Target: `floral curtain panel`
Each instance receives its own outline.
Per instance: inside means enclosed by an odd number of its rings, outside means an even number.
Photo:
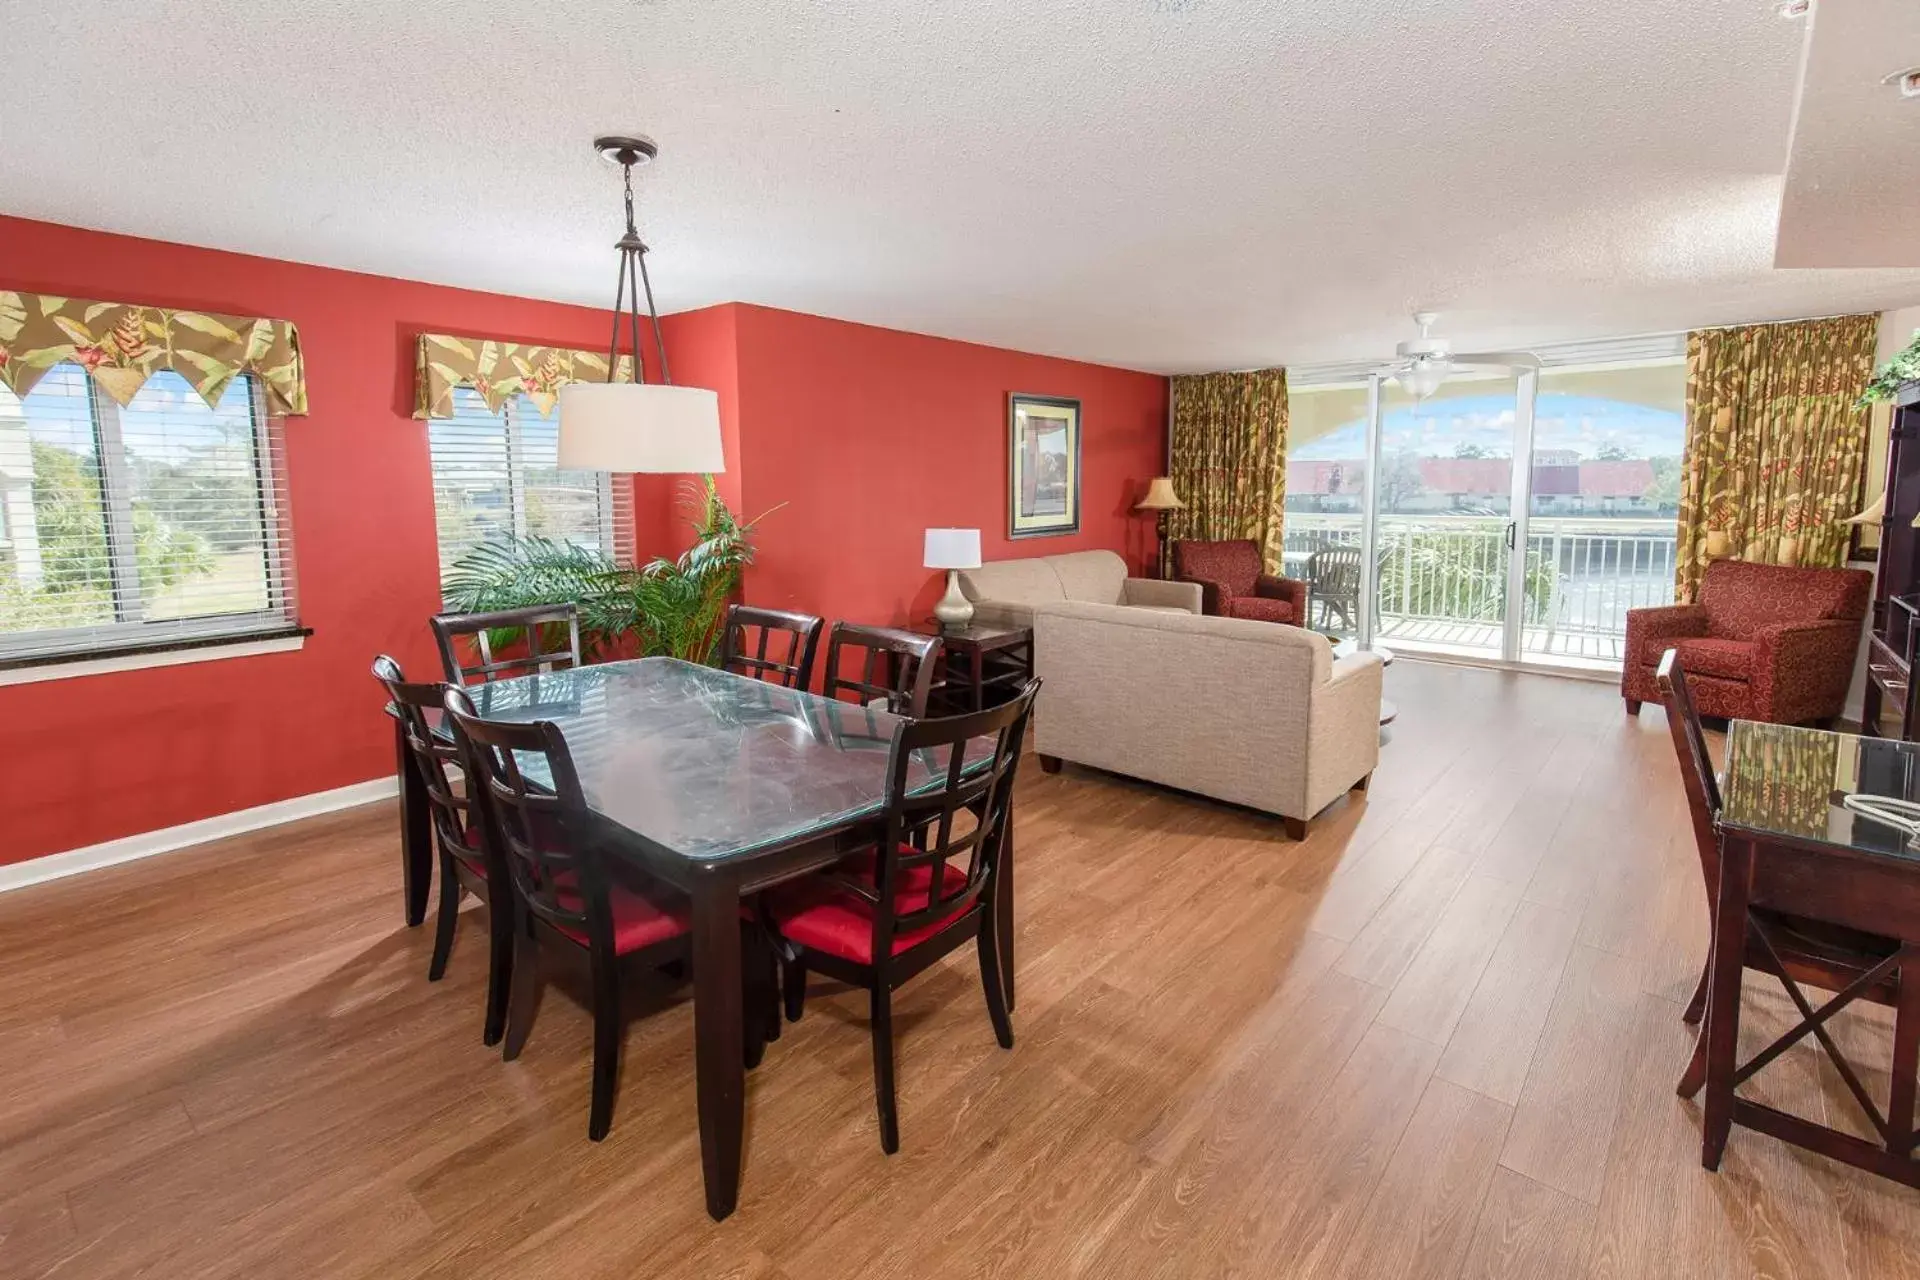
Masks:
[[[1267,572],[1281,572],[1285,467],[1289,419],[1285,369],[1178,376],[1172,378],[1171,477],[1186,509],[1169,512],[1169,536],[1176,539],[1253,539],[1262,549]]]
[[[211,407],[235,377],[245,372],[258,375],[274,414],[303,415],[308,409],[298,331],[290,321],[161,308],[0,290],[0,382],[22,397],[55,365],[70,361],[80,364],[115,401],[125,406],[153,374],[168,369],[180,374]]]
[[[453,390],[462,384],[476,389],[495,413],[517,394],[527,394],[545,415],[551,413],[561,387],[574,381],[607,382],[607,357],[604,353],[447,335],[421,334],[418,341],[415,419],[454,417]],[[631,381],[632,357],[621,355],[616,380]]]
[[[1819,320],[1696,331],[1688,335],[1687,441],[1682,480],[1676,568],[1676,600],[1692,603],[1709,560],[1726,557],[1775,564],[1829,567],[1841,565],[1849,541],[1844,519],[1857,510],[1870,416],[1860,400],[1872,372],[1878,317],[1862,315]]]

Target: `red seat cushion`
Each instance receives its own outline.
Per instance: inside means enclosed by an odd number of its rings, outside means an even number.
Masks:
[[[861,964],[873,963],[873,905],[835,885],[831,880],[816,877],[773,891],[768,897],[769,910],[781,935],[794,943]],[[895,914],[915,913],[928,907],[934,867],[927,865],[904,869],[894,895]],[[897,956],[949,926],[970,908],[967,903],[956,903],[953,910],[935,922],[895,935],[891,952]],[[964,869],[948,863],[940,884],[942,898],[952,898],[965,884]],[[872,885],[874,870],[871,854],[861,863],[855,862],[854,876]],[[916,854],[920,851],[903,846],[903,853]]]
[[[687,933],[690,929],[690,917],[686,906],[676,903],[664,904],[616,883],[609,888],[615,954],[624,955]],[[559,904],[568,911],[581,911],[579,898],[563,893]],[[564,926],[561,931],[581,945],[589,945],[585,932]]]
[[[1295,624],[1298,620],[1292,601],[1256,596],[1240,596],[1225,602],[1227,616],[1250,620],[1288,624]]]
[[[1705,676],[1744,681],[1749,680],[1757,646],[1754,642],[1713,638],[1683,638],[1672,642],[1680,666],[1689,676]]]

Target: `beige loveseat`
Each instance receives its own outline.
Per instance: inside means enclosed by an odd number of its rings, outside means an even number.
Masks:
[[[975,605],[978,622],[1029,626],[1035,606],[1071,601],[1201,614],[1203,593],[1199,585],[1129,577],[1124,559],[1112,551],[1095,550],[1065,554],[992,562],[960,573],[961,590]]]
[[[1334,661],[1327,638],[1296,627],[1240,619],[1195,616],[1079,603],[1055,603],[1034,609],[1036,671],[1043,683],[1034,720],[1035,748],[1049,772],[1069,760],[1281,815],[1294,838],[1304,838],[1307,821],[1345,791],[1364,787],[1378,760],[1382,672],[1379,656],[1364,652]]]

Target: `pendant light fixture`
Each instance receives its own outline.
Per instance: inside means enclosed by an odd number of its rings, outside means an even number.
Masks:
[[[559,397],[558,462],[559,467],[626,473],[717,473],[725,471],[717,395],[710,389],[672,386],[662,331],[645,262],[647,248],[638,235],[634,216],[633,170],[657,156],[655,143],[640,137],[608,136],[595,138],[594,147],[604,159],[622,166],[625,188],[625,232],[616,245],[620,258],[606,383],[575,382],[562,387]],[[660,382],[646,383],[640,355],[639,300],[644,292],[657,354]],[[630,335],[633,381],[615,382],[623,308]]]

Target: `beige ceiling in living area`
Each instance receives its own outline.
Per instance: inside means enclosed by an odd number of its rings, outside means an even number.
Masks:
[[[207,0],[67,6],[0,0],[0,67],[10,91],[0,118],[0,212],[368,271],[602,306],[610,301],[619,183],[588,146],[595,132],[637,129],[659,140],[662,159],[641,177],[640,213],[663,310],[738,300],[1137,368],[1178,371],[1382,357],[1413,331],[1408,311],[1432,306],[1459,347],[1479,349],[1920,303],[1920,270],[1776,270],[1773,257],[1805,22],[1781,20],[1769,0],[1317,0],[984,0],[942,4],[846,0],[578,0],[565,6],[441,0]]]
[[[1908,70],[1920,73],[1920,0],[1822,0],[1813,14],[1801,95],[1795,121],[1775,262],[1779,267],[1920,267],[1920,95],[1908,97],[1886,79]]]

